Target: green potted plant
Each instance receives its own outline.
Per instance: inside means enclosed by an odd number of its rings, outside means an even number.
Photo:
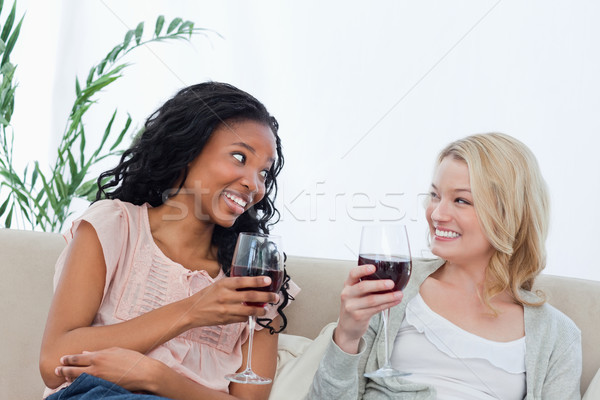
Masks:
[[[66,220],[72,212],[71,205],[74,199],[83,198],[91,201],[95,197],[96,179],[88,176],[92,167],[105,158],[121,155],[120,145],[133,127],[129,113],[123,127],[114,127],[117,109],[110,116],[99,145],[91,150],[87,144],[84,118],[89,109],[97,102],[100,92],[122,77],[128,64],[122,61],[125,56],[148,43],[181,39],[188,40],[195,34],[206,33],[206,29],[196,28],[193,22],[177,18],[167,23],[163,15],[156,19],[153,31],[149,34],[145,31],[144,22],[140,22],[136,28],[126,32],[123,40],[111,49],[102,60],[91,68],[85,80],[75,79],[75,99],[57,150],[55,161],[50,168],[45,168],[35,161],[27,166],[22,173],[15,170],[13,160],[14,130],[10,123],[15,104],[15,74],[16,66],[10,62],[10,55],[18,39],[23,17],[16,23],[16,0],[0,29],[0,78],[0,215],[6,228],[10,228],[15,220],[19,220],[23,226],[44,231],[61,231]],[[0,17],[3,10],[3,1],[0,0]]]

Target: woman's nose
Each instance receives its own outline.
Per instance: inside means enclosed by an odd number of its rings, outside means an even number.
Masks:
[[[435,205],[433,210],[431,216],[432,219],[438,221],[444,221],[449,219],[449,211],[447,202],[443,200],[441,200]]]
[[[259,182],[260,177],[259,174],[252,171],[247,171],[242,178],[241,184],[250,190],[250,192],[254,193],[258,192]]]

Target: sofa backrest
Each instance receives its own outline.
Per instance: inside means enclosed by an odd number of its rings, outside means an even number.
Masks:
[[[0,399],[41,399],[44,386],[39,370],[38,363],[41,341],[53,290],[54,264],[66,243],[62,235],[36,232],[0,229],[0,269],[2,276],[0,283],[0,291],[2,298],[0,305],[0,337],[2,341],[0,348]]]
[[[65,246],[65,241],[61,234],[0,229],[0,270],[2,274],[0,285],[3,300],[0,304],[0,337],[2,341],[0,348],[0,399],[40,399],[44,386],[39,373],[38,360],[42,335],[52,295],[52,285],[55,261]],[[286,309],[288,320],[287,333],[314,338],[326,324],[337,320],[340,304],[339,295],[349,270],[356,265],[355,261],[332,260],[289,256],[286,265],[292,278],[302,289],[297,300]],[[586,389],[595,372],[600,368],[600,317],[600,282],[570,278],[541,275],[535,286],[545,292],[550,303],[572,318],[582,331],[583,341],[583,362],[582,393]]]

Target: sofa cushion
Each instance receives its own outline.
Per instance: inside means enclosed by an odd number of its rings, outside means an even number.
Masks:
[[[280,335],[278,349],[278,366],[271,393],[269,400],[302,400],[308,392],[321,359],[331,339],[336,323],[331,323],[326,325],[316,339],[312,340],[302,336],[283,334]]]

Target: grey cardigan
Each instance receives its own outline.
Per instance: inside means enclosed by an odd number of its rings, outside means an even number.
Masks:
[[[582,369],[581,332],[567,316],[545,302],[542,306],[524,306],[524,318],[526,341],[526,373],[527,399],[559,400],[580,399],[580,380]],[[436,389],[426,384],[410,382],[410,376],[403,378],[380,378],[368,379],[363,376],[364,371],[374,370],[381,366],[385,358],[382,332],[383,324],[378,316],[374,316],[360,346],[359,354],[353,355],[345,353],[331,340],[314,378],[306,400],[328,399],[345,400],[395,399],[430,400],[436,399]],[[414,260],[411,280],[404,291],[404,299],[401,304],[391,309],[388,341],[391,348],[405,314],[405,306],[418,292],[423,281],[443,264],[443,260]],[[540,300],[533,292],[522,291],[523,298],[533,301]]]

